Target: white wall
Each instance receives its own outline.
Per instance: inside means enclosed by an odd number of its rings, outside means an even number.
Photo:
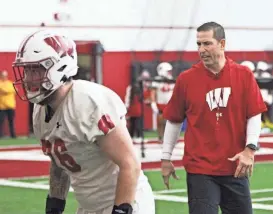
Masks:
[[[39,24],[43,22],[47,25],[54,26],[54,30],[62,31],[76,40],[100,40],[108,51],[151,50],[156,50],[160,49],[169,50],[196,50],[195,33],[195,29],[189,30],[186,28],[190,26],[196,27],[207,21],[216,21],[226,27],[227,45],[227,50],[258,50],[273,49],[273,23],[271,20],[271,16],[273,9],[273,0],[226,0],[70,0],[65,4],[60,4],[58,0],[0,0],[0,51],[15,51],[23,37],[38,29]],[[66,21],[59,23],[55,22],[52,14],[56,12],[70,13],[71,19]],[[75,26],[70,28],[66,27],[56,28],[56,25]],[[177,27],[171,30],[164,27]]]

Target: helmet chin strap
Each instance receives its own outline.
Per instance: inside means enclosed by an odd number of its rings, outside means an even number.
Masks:
[[[40,103],[56,91],[58,88],[55,89],[50,91],[51,92],[47,94],[45,93],[49,91],[46,91],[43,93],[37,96],[33,95],[35,96],[28,96],[29,101],[32,103],[38,104]],[[28,95],[31,95],[31,93],[28,93]],[[31,98],[32,97],[34,98]]]
[[[57,88],[51,90],[45,89],[45,88],[42,84],[42,89],[39,90],[39,92],[31,93],[33,92],[28,92],[27,95],[28,98],[31,103],[39,104],[40,103],[50,96],[51,95],[59,88],[63,85],[64,85],[67,80],[66,76],[64,75],[62,80],[61,81],[62,85],[61,83]],[[41,93],[43,89],[45,90],[43,91],[45,92]]]
[[[29,100],[31,103],[35,103],[37,104],[41,103],[47,98],[51,95],[63,85],[67,82],[67,80],[66,76],[62,77],[64,78],[61,85],[55,89],[48,91],[50,90],[48,90],[41,94],[41,90],[39,91],[40,95],[35,96],[34,93],[32,96],[28,96]],[[28,94],[32,94],[30,91]],[[33,97],[34,98],[29,98],[29,97]],[[47,93],[48,92],[50,93]]]

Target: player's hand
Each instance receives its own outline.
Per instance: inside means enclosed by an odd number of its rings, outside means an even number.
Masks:
[[[233,161],[238,161],[238,165],[235,172],[234,177],[238,178],[242,177],[247,176],[247,177],[252,175],[253,171],[254,163],[254,151],[248,148],[245,148],[245,150],[237,154],[233,157],[232,158],[228,158],[228,160]]]
[[[171,175],[174,179],[178,180],[180,179],[176,174],[174,166],[170,160],[161,160],[161,171],[164,183],[168,190],[169,188],[169,179]]]
[[[118,205],[120,206],[114,205],[112,212],[112,214],[131,214],[133,213],[133,209],[132,205],[127,203],[122,203],[124,204]]]

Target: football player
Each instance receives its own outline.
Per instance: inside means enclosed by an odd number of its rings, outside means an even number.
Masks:
[[[173,79],[172,72],[173,67],[170,63],[166,62],[161,62],[157,67],[157,73],[159,75],[155,77],[155,80],[161,80],[152,82],[151,99],[151,107],[154,113],[157,114],[157,129],[159,142],[161,142],[162,141],[166,123],[166,121],[163,117],[163,111],[170,99],[172,95],[175,83],[168,82],[168,80]]]
[[[19,47],[13,67],[16,80],[14,84],[21,99],[34,103],[33,122],[35,136],[41,141],[43,153],[51,158],[50,177],[50,187],[46,202],[45,214],[60,214],[64,212],[68,190],[71,183],[78,205],[77,214],[122,214],[155,214],[153,193],[147,179],[141,170],[141,164],[134,151],[132,141],[126,127],[125,120],[126,109],[121,99],[111,90],[101,85],[83,80],[71,80],[78,70],[76,47],[75,43],[70,39],[62,35],[46,31],[38,31],[26,37]]]

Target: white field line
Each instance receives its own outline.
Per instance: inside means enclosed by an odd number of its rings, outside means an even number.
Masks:
[[[253,203],[252,205],[253,209],[266,210],[273,211],[273,205],[263,204],[257,203]]]
[[[38,147],[42,145],[38,144],[24,144],[22,145],[3,145],[5,146],[1,145],[0,148],[1,149],[14,149],[27,148]]]
[[[171,190],[173,189],[167,190],[167,189],[165,190],[155,191],[155,193],[160,194],[164,194],[179,193],[183,193],[187,191],[186,189],[175,189]],[[259,189],[255,190],[251,190],[251,194],[264,193],[273,192],[273,189]]]
[[[36,189],[42,189],[47,190],[49,189],[49,185],[47,184],[31,183],[24,182],[20,181],[13,181],[4,179],[0,179],[0,185],[4,186],[15,187],[25,188]],[[71,192],[73,192],[73,189],[71,188],[68,190]]]
[[[0,185],[4,186],[15,187],[27,188],[36,189],[41,189],[48,190],[50,185],[46,184],[29,183],[18,181],[12,181],[4,179],[0,179]],[[187,197],[175,196],[169,195],[165,195],[155,194],[154,196],[156,200],[163,200],[167,201],[180,202],[187,203]],[[253,203],[253,208],[255,209],[268,210],[273,211],[273,205],[262,204],[258,203]],[[71,187],[68,191],[73,192],[73,190]]]
[[[159,195],[155,194],[155,196],[154,194],[155,200],[161,200],[165,201],[180,202],[187,203],[188,201],[187,197],[178,196],[166,195]]]
[[[176,196],[164,195],[156,195],[154,196],[156,200],[162,200],[166,201],[181,202],[186,203],[188,202],[187,197]],[[253,203],[252,205],[253,209],[267,210],[272,211],[273,211],[273,205],[263,204],[257,203]]]
[[[166,189],[167,190],[154,191],[154,193],[159,194],[164,194],[179,193],[183,193],[188,191],[185,189],[175,189],[171,190],[173,189],[168,190]]]
[[[251,190],[251,194],[262,193],[273,192],[273,189],[259,189],[255,190]]]
[[[252,199],[252,202],[262,202],[269,201],[273,201],[273,197],[268,197],[264,198],[258,198]]]
[[[49,184],[49,180],[40,180],[42,181],[37,181],[33,183],[40,184]]]
[[[27,180],[38,179],[42,179],[49,178],[49,175],[44,175],[46,176],[34,176],[20,177],[16,177],[13,178],[11,177],[6,180]]]

